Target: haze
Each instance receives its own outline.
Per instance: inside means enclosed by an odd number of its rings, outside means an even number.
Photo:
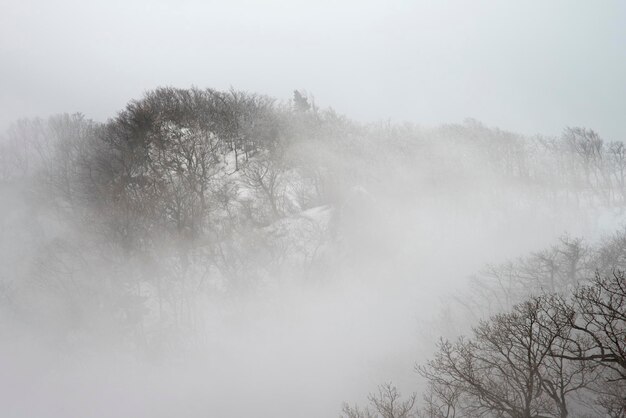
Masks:
[[[20,117],[79,111],[96,120],[105,121],[132,98],[160,85],[247,89],[258,91],[286,100],[296,88],[313,93],[319,105],[328,106],[365,122],[386,119],[434,124],[459,121],[469,117],[524,133],[559,134],[564,126],[590,125],[608,139],[623,140],[626,132],[619,122],[626,107],[626,7],[623,2],[543,1],[506,2],[476,1],[244,1],[84,1],[3,0],[0,9],[0,128]]]
[[[476,325],[497,323],[533,298],[570,301],[602,277],[623,282],[626,259],[626,93],[626,8],[623,2],[363,1],[86,1],[0,0],[0,418],[239,417],[452,418],[434,410],[441,381],[462,395],[451,399],[458,417],[590,417],[620,409],[626,396],[626,371],[574,352],[560,370],[582,370],[581,386],[557,401],[547,395],[552,369],[542,363],[530,371],[540,390],[530,390],[536,415],[481,404],[485,397],[449,378],[444,367],[430,375],[420,368],[445,351],[447,338],[459,347],[474,338]],[[408,401],[406,413],[385,414],[376,402],[377,388],[398,387]],[[553,341],[575,342],[603,354],[609,349],[559,329]],[[489,372],[482,376],[508,400],[511,377]],[[550,319],[571,330],[573,318],[562,303]],[[626,341],[626,321],[611,327],[623,333],[609,341]],[[511,332],[502,341],[513,346],[520,340]],[[615,312],[626,311],[624,294]]]

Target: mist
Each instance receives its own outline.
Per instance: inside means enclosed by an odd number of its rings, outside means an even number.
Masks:
[[[211,2],[185,1],[129,2],[23,1],[5,0],[0,19],[0,53],[3,64],[0,73],[0,125],[4,130],[15,118],[79,112],[94,120],[104,121],[132,99],[160,85],[236,88],[267,94],[286,101],[294,88],[313,92],[320,104],[362,121],[391,120],[434,125],[473,117],[487,124],[531,135],[537,133],[558,135],[565,126],[591,126],[610,140],[623,140],[625,132],[619,121],[624,107],[626,60],[623,44],[625,7],[619,0],[600,5],[563,1],[495,5],[491,2],[369,1],[318,2],[252,1]]]
[[[321,417],[387,417],[373,400],[386,382],[414,401],[404,415],[393,409],[391,417],[439,417],[431,397],[440,382],[420,369],[443,350],[440,341],[458,341],[537,297],[575,298],[600,278],[626,270],[626,157],[621,112],[626,106],[624,6],[614,1],[596,5],[572,2],[505,4],[446,2],[229,2],[72,2],[5,2],[0,19],[0,340],[0,415],[8,417]],[[614,416],[626,394],[623,370],[606,368],[604,358],[589,366],[569,404],[570,416]],[[460,385],[454,406],[459,416],[499,416],[492,406],[472,403],[474,393]],[[555,418],[567,401],[548,406],[542,397],[536,410]],[[604,389],[614,372],[621,376],[612,394]],[[623,333],[626,325],[618,319],[614,328]]]

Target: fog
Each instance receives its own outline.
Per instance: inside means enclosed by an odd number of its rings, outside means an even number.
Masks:
[[[288,100],[295,87],[314,93],[319,103],[366,122],[387,119],[433,124],[460,121],[468,117],[525,134],[559,134],[564,126],[592,126],[610,140],[622,140],[626,132],[619,122],[625,105],[626,57],[623,46],[626,8],[621,1],[604,1],[601,6],[585,2],[557,1],[553,2],[529,1],[513,5],[481,1],[468,2],[458,1],[246,1],[80,1],[3,0],[0,15],[0,126],[5,129],[15,118],[78,111],[103,122],[130,100],[159,85],[214,87],[222,90],[232,86]]]
[[[419,406],[428,382],[414,369],[433,357],[438,339],[470,335],[473,326],[547,288],[544,282],[524,289],[526,270],[482,300],[475,288],[487,292],[490,266],[528,267],[530,260],[574,246],[581,255],[567,280],[548,290],[567,294],[599,272],[623,267],[623,249],[606,256],[625,234],[626,181],[621,111],[626,108],[625,8],[621,3],[535,2],[514,5],[483,2],[221,2],[22,2],[7,0],[0,16],[0,417],[316,417],[341,415],[343,402],[363,404],[380,383],[393,382],[403,394],[417,393]]]

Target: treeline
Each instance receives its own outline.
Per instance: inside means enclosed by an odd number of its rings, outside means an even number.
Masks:
[[[602,416],[621,418],[626,417],[626,277],[624,273],[626,233],[622,230],[595,247],[585,245],[582,240],[562,237],[556,245],[523,258],[496,266],[488,266],[483,273],[473,278],[471,287],[455,297],[461,307],[460,316],[473,315],[478,325],[472,327],[471,336],[452,339],[441,338],[432,360],[415,367],[427,384],[420,400],[416,394],[404,399],[392,384],[381,385],[377,393],[370,394],[368,407],[344,406],[344,416],[348,418],[377,417],[422,417],[426,418],[493,417],[527,418],[536,417],[589,417]]]
[[[413,205],[424,197],[455,196],[470,200],[483,193],[487,198],[511,194],[551,204],[622,205],[626,195],[623,144],[604,142],[595,132],[580,128],[566,129],[561,138],[528,138],[484,126],[475,121],[432,128],[387,123],[360,124],[317,106],[300,91],[286,104],[261,95],[233,90],[159,88],[132,102],[106,123],[94,122],[79,114],[16,121],[0,138],[0,187],[4,195],[2,252],[9,260],[1,266],[0,300],[7,315],[47,329],[62,328],[54,335],[79,335],[103,328],[147,347],[157,343],[162,335],[179,332],[202,333],[205,326],[199,305],[209,303],[215,296],[256,290],[282,276],[291,279],[332,278],[342,260],[364,260],[356,252],[368,238],[370,255],[388,243],[364,235],[361,231],[377,227],[365,206],[407,190]]]
[[[578,286],[570,298],[551,294],[535,297],[514,306],[511,311],[497,315],[473,328],[471,338],[461,338],[454,342],[440,341],[435,358],[416,370],[428,381],[423,415],[430,417],[478,416],[539,417],[594,416],[602,415],[619,418],[626,415],[626,280],[623,272],[618,271],[608,276],[597,275],[591,283]]]
[[[599,273],[604,276],[609,276],[614,271],[626,271],[626,230],[622,229],[606,237],[595,245],[588,244],[583,239],[564,235],[553,245],[514,260],[509,260],[499,264],[487,264],[481,271],[470,278],[467,286],[459,291],[454,299],[454,303],[461,308],[460,315],[478,320],[510,309],[530,296],[545,293],[571,293],[580,283]]]
[[[209,298],[258,288],[268,277],[280,274],[280,264],[289,254],[301,271],[315,269],[328,233],[326,226],[306,217],[295,251],[272,228],[277,221],[312,207],[331,204],[333,198],[327,166],[307,163],[297,145],[351,124],[330,111],[319,111],[305,95],[296,94],[293,101],[282,105],[265,96],[236,91],[163,88],[147,93],[143,99],[131,102],[114,118],[104,123],[93,122],[78,114],[17,121],[2,137],[0,184],[7,199],[2,203],[10,215],[3,226],[8,262],[2,264],[2,308],[12,316],[51,330],[60,325],[59,335],[88,333],[103,322],[108,330],[141,345],[150,345],[166,334],[201,332],[204,325],[198,307],[198,294]],[[22,250],[29,256],[10,258],[12,237],[29,239]]]

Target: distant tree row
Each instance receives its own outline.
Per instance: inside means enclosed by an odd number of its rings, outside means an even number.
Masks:
[[[500,264],[489,264],[480,272],[470,278],[468,287],[460,291],[454,299],[455,303],[463,307],[463,315],[479,319],[508,310],[530,296],[545,293],[565,293],[573,291],[579,284],[598,272],[606,276],[617,270],[626,272],[626,230],[622,229],[605,239],[595,246],[588,245],[580,238],[575,238],[565,235],[561,237],[555,245],[520,258],[516,260],[510,260]]]
[[[596,132],[590,129],[581,127],[566,127],[560,137],[547,137],[541,136],[527,137],[496,129],[489,128],[474,120],[469,120],[462,124],[445,125],[422,134],[442,141],[452,146],[448,151],[453,160],[460,159],[462,165],[485,164],[496,174],[518,186],[530,187],[533,193],[541,193],[553,200],[568,199],[578,205],[588,202],[605,205],[623,205],[626,200],[626,149],[622,140],[606,141]]]

